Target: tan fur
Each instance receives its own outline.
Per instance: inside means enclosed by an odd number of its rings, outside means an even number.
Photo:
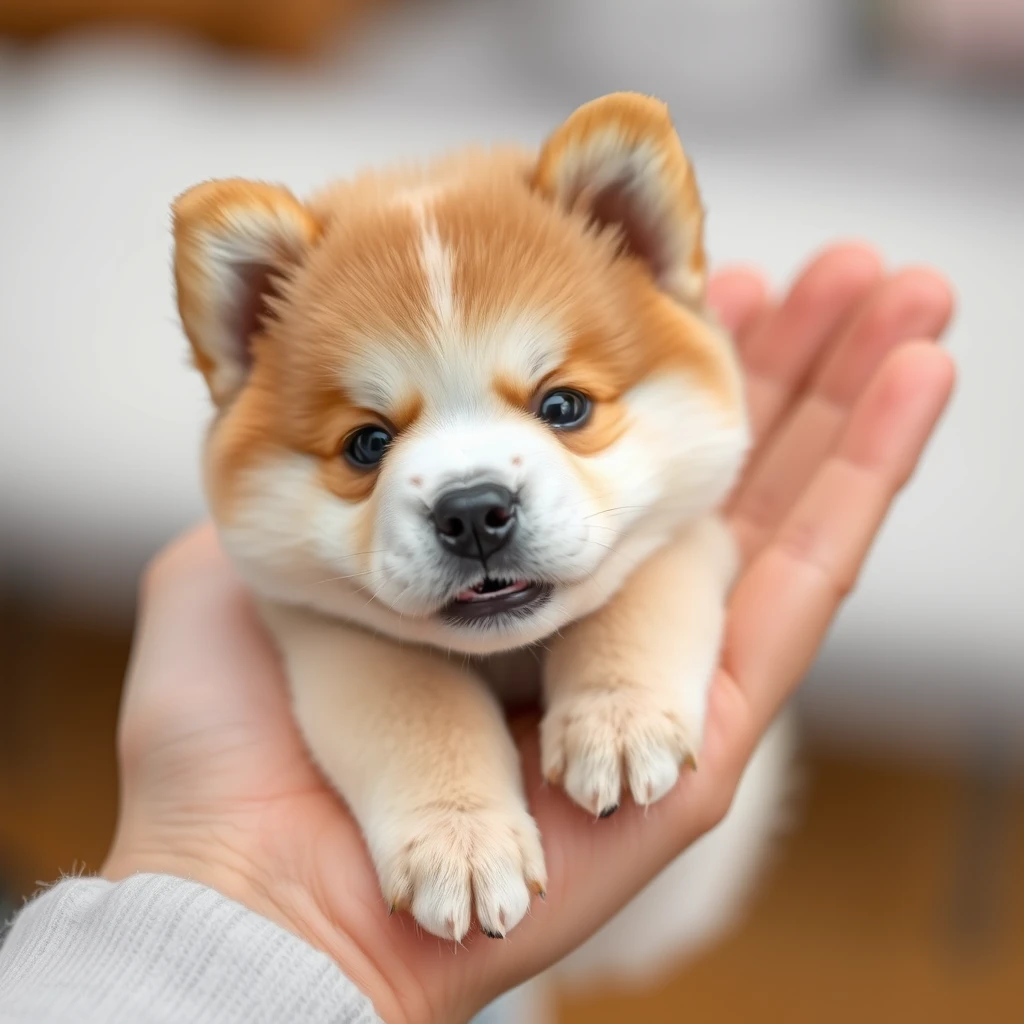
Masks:
[[[363,827],[387,899],[437,934],[460,939],[475,918],[488,931],[505,935],[545,884],[543,853],[523,796],[516,755],[487,680],[502,674],[492,655],[545,638],[551,650],[543,675],[549,709],[542,731],[544,769],[591,813],[606,811],[626,788],[642,804],[662,797],[699,746],[707,687],[716,657],[732,555],[727,536],[709,516],[733,481],[747,440],[742,390],[731,345],[704,314],[703,215],[692,172],[663,106],[645,97],[613,96],[585,106],[554,134],[537,157],[514,150],[466,151],[424,167],[403,168],[333,185],[304,206],[282,188],[238,182],[206,183],[175,203],[175,270],[182,321],[219,410],[205,450],[209,501],[229,551],[264,602],[265,616],[285,656],[297,717],[312,751]],[[434,537],[429,512],[440,490],[485,472],[521,493],[522,513],[552,598],[507,636],[446,626],[439,608],[461,588]],[[578,430],[552,430],[535,415],[545,393],[565,386],[592,398],[593,414]],[[342,455],[351,432],[373,423],[395,438],[378,468],[356,469]],[[256,302],[264,310],[251,335],[241,328]],[[447,650],[482,655],[472,668]]]

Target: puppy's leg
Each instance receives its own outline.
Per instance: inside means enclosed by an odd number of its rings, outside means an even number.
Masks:
[[[717,664],[723,628],[725,599],[737,564],[732,537],[720,520],[709,518],[695,525],[639,568],[606,606],[571,627],[552,646],[545,668],[546,713],[541,726],[542,768],[547,779],[560,781],[573,800],[596,815],[609,814],[619,805],[621,788],[627,787],[637,803],[647,805],[663,797],[676,782],[681,762],[695,760],[700,745],[708,688]]]
[[[545,888],[545,866],[537,828],[526,807],[517,752],[499,706],[480,680],[439,654],[400,646],[337,622],[272,605],[263,611],[284,655],[298,720],[314,758],[347,802],[364,833],[389,906],[408,909],[427,931],[457,941],[469,930],[473,911],[483,931],[502,936],[525,916],[532,894]]]

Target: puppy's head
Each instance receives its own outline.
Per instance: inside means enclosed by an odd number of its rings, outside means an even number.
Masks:
[[[175,269],[181,318],[218,410],[206,450],[207,487],[224,542],[247,579],[267,596],[304,603],[396,636],[467,652],[484,653],[535,641],[601,605],[637,565],[683,525],[715,506],[732,483],[747,443],[741,389],[729,341],[705,316],[701,205],[693,176],[664,106],[644,97],[616,94],[580,108],[533,157],[513,153],[463,154],[428,168],[368,177],[335,187],[306,205],[279,187],[240,181],[206,182],[180,197],[175,208]]]

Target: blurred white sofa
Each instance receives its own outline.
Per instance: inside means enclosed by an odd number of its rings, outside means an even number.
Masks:
[[[128,614],[140,565],[165,539],[204,514],[196,466],[207,405],[199,377],[189,369],[171,298],[167,204],[178,191],[205,177],[240,174],[283,180],[300,192],[363,165],[427,155],[463,141],[539,140],[581,97],[526,84],[494,24],[442,11],[432,18],[386,26],[345,60],[302,71],[229,59],[180,43],[132,38],[79,38],[29,53],[0,45],[0,573],[51,601],[70,601],[93,614]],[[724,139],[702,129],[692,144],[710,212],[710,249],[715,260],[754,259],[780,282],[819,245],[838,236],[867,236],[893,261],[934,262],[955,281],[961,308],[949,343],[959,360],[963,378],[955,404],[909,494],[901,501],[802,698],[811,724],[849,740],[940,750],[984,736],[1023,732],[1024,498],[1020,396],[1024,372],[1020,276],[1024,266],[1024,151],[1021,111],[975,111],[877,90],[783,132]]]

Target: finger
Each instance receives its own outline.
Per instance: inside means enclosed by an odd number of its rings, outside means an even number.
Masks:
[[[951,291],[943,278],[932,271],[911,269],[901,272],[879,286],[844,332],[815,374],[804,396],[781,422],[749,469],[729,505],[745,555],[749,557],[769,538],[837,440],[857,398],[868,385],[881,362],[895,346],[911,338],[936,339],[948,325],[952,309]]]
[[[811,386],[814,392],[832,404],[849,407],[868,385],[878,368],[895,345],[910,338],[938,339],[949,323],[953,306],[951,288],[944,277],[930,268],[908,268],[896,274],[877,289],[877,297],[865,306],[839,340],[831,354],[816,373]]]
[[[708,286],[708,303],[726,328],[738,339],[742,338],[751,324],[763,311],[767,303],[768,287],[763,277],[756,269],[742,266],[724,268],[714,274]]]
[[[749,317],[740,331],[734,334],[738,352],[742,361],[744,351],[751,339],[760,335],[773,321],[778,316],[780,305],[779,301],[768,295],[759,311]]]
[[[891,354],[857,404],[834,454],[824,462],[771,541],[741,578],[731,599],[723,665],[752,704],[755,730],[762,729],[811,661],[841,600],[852,587],[869,548],[894,497],[914,469],[951,392],[955,373],[951,359],[944,351],[928,343],[912,343]]]
[[[782,303],[776,316],[766,319],[740,348],[747,379],[748,403],[755,440],[764,437],[788,405],[814,363],[833,342],[855,308],[883,277],[881,258],[866,245],[848,243],[827,249],[808,265]]]

